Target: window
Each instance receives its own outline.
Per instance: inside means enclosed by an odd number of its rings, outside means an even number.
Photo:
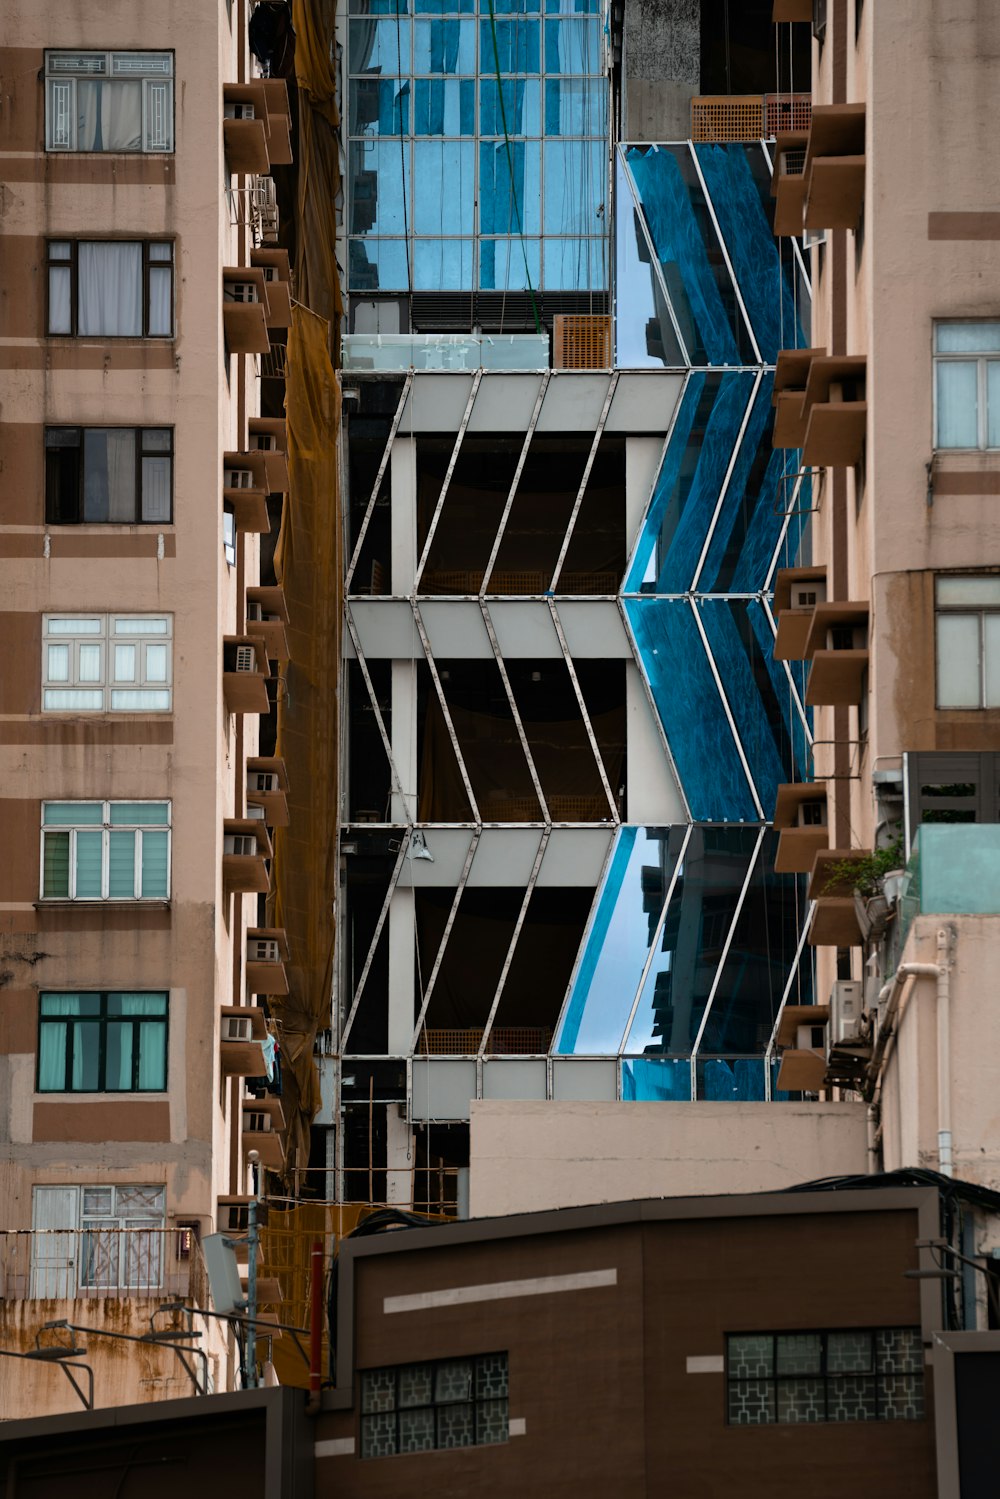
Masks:
[[[46,149],[52,151],[172,153],[174,146],[173,52],[86,52],[48,51],[45,62],[46,118]]]
[[[935,404],[935,447],[939,449],[1000,449],[1000,321],[989,322],[937,322],[934,328]]]
[[[891,1328],[813,1332],[740,1334],[727,1336],[727,1418],[730,1425],[744,1425],[923,1419],[923,1349],[919,1328]]]
[[[72,1299],[79,1295],[112,1295],[123,1292],[148,1294],[164,1286],[165,1188],[157,1185],[35,1186],[32,1195],[32,1242],[31,1297]]]
[[[95,428],[63,427],[45,429],[46,522],[50,524],[96,523],[129,524],[169,524],[172,518],[173,429],[169,428]]]
[[[508,1356],[505,1352],[463,1358],[361,1371],[361,1457],[374,1457],[508,1441]]]
[[[43,615],[42,709],[51,712],[170,712],[172,705],[172,616],[95,614],[91,615]]]
[[[169,897],[170,802],[43,802],[41,898],[80,900],[163,900]]]
[[[936,581],[937,707],[947,709],[1000,707],[1000,575],[940,577]]]
[[[42,993],[39,998],[38,1092],[144,1092],[165,1090],[167,1073],[167,993]]]
[[[173,337],[173,243],[169,241],[80,241],[48,241],[48,334],[87,337]]]
[[[223,513],[223,543],[224,557],[228,567],[236,567],[236,539],[235,516],[231,508],[225,507]]]

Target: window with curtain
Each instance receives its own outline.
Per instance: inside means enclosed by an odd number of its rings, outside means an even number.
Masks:
[[[935,447],[939,449],[1000,449],[1000,322],[949,321],[936,323],[934,327],[934,355]]]
[[[169,712],[172,707],[172,615],[110,615],[43,615],[42,672],[42,707],[44,712]]]
[[[90,901],[107,900],[165,900],[169,898],[170,802],[45,802],[42,807],[42,852],[41,899]]]
[[[170,524],[172,517],[173,432],[171,428],[98,428],[62,427],[45,429],[46,522],[52,524],[104,523],[115,524]]]
[[[174,246],[171,241],[146,241],[54,240],[48,242],[48,331],[49,335],[88,337],[173,337],[173,309]]]
[[[945,709],[969,709],[1000,708],[1000,575],[950,575],[937,578],[935,588],[937,707]]]
[[[171,153],[174,148],[174,57],[172,52],[93,52],[47,51],[45,57],[46,149],[50,151]]]
[[[42,993],[39,997],[39,1035],[37,1069],[37,1092],[163,1092],[167,1085],[167,1047],[168,993],[99,992],[95,993]]]

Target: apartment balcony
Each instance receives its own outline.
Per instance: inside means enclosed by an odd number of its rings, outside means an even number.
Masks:
[[[826,568],[822,566],[782,569],[776,572],[773,609],[777,617],[777,631],[773,654],[776,660],[801,660],[805,658],[806,644],[816,605],[826,602]]]
[[[825,1029],[830,1017],[829,1005],[785,1005],[774,1041],[782,1053],[776,1086],[782,1091],[819,1092],[823,1087],[827,1067]]]
[[[249,993],[269,995],[284,995],[290,992],[285,965],[290,958],[285,930],[281,928],[251,928],[247,930],[246,949],[246,988]]]
[[[238,532],[264,534],[270,530],[267,500],[268,491],[264,456],[255,452],[226,452],[223,456],[223,498],[225,506],[233,511],[235,528]]]
[[[262,455],[264,484],[269,493],[287,493],[289,488],[289,478],[287,462],[287,436],[286,421],[282,418],[264,418],[259,417],[248,420],[248,448],[251,455]]]
[[[242,1140],[244,1153],[256,1149],[262,1165],[279,1171],[284,1163],[284,1147],[280,1132],[284,1127],[284,1118],[280,1102],[276,1099],[252,1100],[244,1099],[242,1103]]]
[[[262,270],[267,294],[267,325],[272,328],[288,328],[291,324],[291,288],[288,252],[283,249],[262,247],[251,251],[250,258],[251,268]]]
[[[247,634],[243,636],[225,636],[223,642],[223,691],[226,710],[232,714],[268,714],[270,707],[266,684],[269,679],[269,667],[266,648],[262,639]]]
[[[776,411],[772,444],[779,449],[802,449],[802,463],[808,467],[853,467],[863,458],[867,419],[866,386],[866,360],[864,356],[827,356],[824,349],[782,350],[778,356],[772,400]]]
[[[815,911],[808,941],[811,946],[849,947],[862,945],[862,935],[849,865],[860,864],[870,856],[868,852],[860,849],[823,849],[816,854],[807,891],[808,899],[815,902]]]
[[[484,334],[480,336],[461,334],[377,334],[355,333],[342,336],[342,361],[344,371],[361,372],[418,370],[469,371],[480,369],[497,369],[531,372],[550,368],[549,337],[530,334]]]
[[[812,662],[806,689],[806,704],[812,706],[858,706],[863,699],[869,664],[868,633],[869,604],[865,601],[853,602],[827,602],[815,608],[806,643],[804,658]]]
[[[227,348],[231,354],[249,354],[266,353],[270,347],[268,332],[268,303],[265,277],[261,267],[223,267],[223,321]]]
[[[827,825],[827,791],[823,781],[782,785],[778,787],[773,824],[779,835],[774,868],[779,873],[807,874],[811,872],[816,854],[829,847],[829,829]]]
[[[287,85],[283,77],[258,80],[264,91],[268,136],[267,144],[270,166],[290,165],[294,160],[291,141],[291,121]]]
[[[220,1039],[222,1072],[228,1076],[260,1076],[265,1074],[268,1067],[269,1039],[265,1014],[262,1008],[225,1006],[221,1008],[221,1024]]]
[[[808,131],[793,131],[778,136],[771,192],[776,201],[774,229],[777,235],[799,236],[804,230],[857,229],[863,207],[866,169],[865,150],[865,104],[838,104],[813,107]]]
[[[893,957],[885,966],[892,972],[900,961],[914,922],[920,916],[964,915],[973,916],[1000,916],[1000,823],[925,823],[916,830],[898,901],[896,922],[891,934]]]
[[[254,80],[244,84],[228,83],[223,85],[223,131],[226,162],[231,173],[254,174],[265,174],[269,172],[267,93],[262,80]]]
[[[197,1236],[189,1225],[162,1227],[150,1224],[130,1226],[106,1225],[94,1219],[84,1228],[0,1230],[0,1302],[41,1299],[74,1301],[109,1298],[152,1299],[154,1304],[180,1297],[201,1306],[207,1304],[208,1284]],[[148,1306],[142,1318],[146,1325],[134,1330],[140,1334],[149,1331]]]
[[[246,622],[245,627],[247,635],[263,642],[268,660],[287,661],[290,655],[286,629],[288,615],[283,589],[278,585],[249,587],[246,591]]]
[[[277,757],[250,757],[247,762],[246,803],[248,808],[254,806],[263,808],[265,823],[272,828],[289,826],[288,799],[288,778],[284,760]]]
[[[274,854],[266,826],[262,821],[250,819],[226,819],[224,823],[223,868],[223,888],[228,893],[266,893],[270,888],[269,861]]]

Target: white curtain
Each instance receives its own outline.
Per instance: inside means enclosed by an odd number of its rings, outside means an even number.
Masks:
[[[49,333],[54,334],[71,334],[71,272],[69,266],[52,266],[49,272]]]
[[[78,331],[81,336],[143,336],[142,245],[134,242],[93,242],[81,241],[78,248]]]
[[[138,151],[142,149],[142,86],[140,82],[79,80],[77,91],[77,149],[81,151],[108,151],[113,152]]]
[[[149,290],[150,303],[148,332],[150,336],[169,336],[173,333],[171,300],[172,274],[168,266],[159,267],[151,266],[149,278],[150,283]]]
[[[942,360],[937,363],[937,448],[976,448],[978,444],[978,378],[976,361]]]
[[[107,432],[108,516],[109,522],[130,523],[136,521],[135,490],[135,433],[129,429],[112,429]]]
[[[144,457],[142,461],[142,520],[149,522],[170,522],[171,491],[171,461],[169,457]]]

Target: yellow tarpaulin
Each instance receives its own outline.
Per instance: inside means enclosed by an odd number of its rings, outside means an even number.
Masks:
[[[290,994],[269,1001],[281,1028],[283,1104],[288,1130],[287,1167],[306,1167],[309,1153],[309,1126],[319,1107],[319,1085],[313,1054],[316,1033],[330,1024],[335,918],[339,794],[338,741],[342,600],[341,517],[338,456],[340,389],[328,352],[328,325],[324,319],[295,304],[288,343],[286,405],[289,488],[274,558],[275,572],[288,608],[290,658],[277,709],[277,754],[285,760],[289,783],[290,826],[275,829],[273,924],[285,929],[290,951]]]
[[[335,101],[336,81],[329,51],[335,20],[335,0],[293,0],[292,11],[296,36],[295,69],[299,101],[296,284],[298,298],[330,323],[331,349],[337,350],[342,302],[336,256],[336,203],[341,190],[338,137],[339,117]]]

